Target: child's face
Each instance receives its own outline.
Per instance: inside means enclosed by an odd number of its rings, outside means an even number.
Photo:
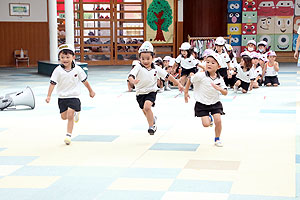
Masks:
[[[221,52],[223,50],[223,46],[216,45],[216,48],[217,52]]]
[[[244,66],[245,63],[242,57],[240,64],[242,66]]]
[[[276,56],[268,56],[269,61],[274,62],[276,60]]]
[[[162,62],[164,63],[164,67],[169,67],[169,61],[165,60]]]
[[[247,45],[247,49],[250,51],[254,51],[255,49],[255,45],[250,43],[250,44]]]
[[[259,52],[264,52],[266,50],[265,46],[261,45],[259,45],[258,48]]]
[[[62,64],[67,67],[71,67],[73,59],[75,59],[75,56],[74,56],[70,54],[65,54],[61,53],[59,56],[61,64]]]
[[[257,58],[253,58],[255,59],[252,59],[252,64],[257,65],[259,61]]]
[[[211,72],[214,73],[220,68],[219,64],[218,63],[215,59],[211,57],[207,57],[206,60],[206,70],[211,73]]]
[[[153,58],[151,53],[141,53],[140,58],[140,62],[146,67],[150,67],[154,59],[155,58]]]
[[[188,53],[186,50],[181,50],[181,52],[182,56],[186,57]]]
[[[259,63],[262,67],[264,65],[264,61],[260,59],[259,58]]]

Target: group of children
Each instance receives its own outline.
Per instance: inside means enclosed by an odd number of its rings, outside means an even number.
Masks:
[[[255,51],[256,44],[255,41],[249,41],[247,47],[247,51],[242,53],[241,61],[238,65],[235,54],[231,46],[227,44],[224,38],[220,37],[215,40],[215,49],[207,49],[203,54],[203,59],[197,59],[197,52],[193,49],[189,43],[183,43],[180,48],[180,55],[176,58],[174,63],[172,63],[172,58],[167,56],[163,59],[155,58],[153,45],[148,41],[144,42],[138,50],[139,56],[139,60],[134,61],[127,80],[129,92],[134,88],[136,92],[136,100],[139,106],[146,118],[149,126],[147,131],[151,136],[156,132],[157,128],[156,122],[157,118],[153,113],[151,108],[155,105],[156,96],[158,91],[165,90],[170,90],[169,86],[169,82],[178,87],[179,91],[184,92],[184,98],[186,103],[188,103],[190,86],[193,86],[194,96],[196,103],[194,108],[195,116],[201,118],[203,126],[206,127],[215,125],[215,144],[218,148],[223,146],[220,137],[222,128],[221,117],[224,113],[222,104],[220,100],[220,94],[227,95],[227,87],[233,88],[236,93],[240,87],[243,93],[245,93],[253,88],[257,88],[264,84],[267,86],[279,86],[277,75],[280,67],[276,61],[276,53],[272,51],[267,52],[267,45],[264,41],[258,42],[258,52]],[[56,83],[59,96],[58,102],[62,119],[68,119],[67,133],[65,143],[70,145],[74,119],[78,122],[78,116],[80,109],[80,101],[78,97],[79,93],[78,88],[80,81],[86,86],[90,93],[90,97],[94,97],[95,93],[87,81],[87,78],[83,70],[74,63],[74,50],[68,45],[62,45],[59,49],[59,56],[62,64],[57,67],[52,74],[47,98],[45,102],[49,103],[52,92]]]

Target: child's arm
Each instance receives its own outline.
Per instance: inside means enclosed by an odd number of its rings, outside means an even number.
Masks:
[[[89,92],[90,97],[93,98],[95,95],[95,93],[92,89],[90,85],[87,80],[82,83],[85,85]]]
[[[224,96],[228,94],[228,93],[227,89],[224,89],[217,85],[212,82],[211,84],[216,90],[220,91],[223,96],[224,94]]]
[[[139,81],[140,80],[135,79],[133,75],[129,75],[128,80],[131,84],[136,85]]]
[[[205,72],[206,69],[206,66],[203,65],[199,63],[195,66],[202,68]]]
[[[55,85],[55,84],[50,83],[48,91],[48,96],[47,94],[46,102],[49,103],[51,99],[51,95],[54,89]]]
[[[178,66],[179,65],[175,62],[173,66],[172,67],[172,71],[175,72]]]
[[[254,80],[251,80],[250,83],[249,90],[250,92],[253,88]]]
[[[274,65],[274,69],[277,73],[279,70],[279,66],[278,62],[275,62]]]
[[[184,98],[186,103],[188,103],[188,100],[190,97],[188,93],[191,83],[190,78],[190,76],[187,80],[187,81],[184,92]]]
[[[168,79],[169,80],[173,82],[175,86],[176,85],[177,85],[180,92],[181,90],[181,93],[184,89],[184,88],[179,81],[174,78],[173,76],[169,74]]]

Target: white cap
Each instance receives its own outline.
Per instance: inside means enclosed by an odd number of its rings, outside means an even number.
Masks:
[[[153,46],[149,41],[145,41],[140,47],[138,51],[138,53],[152,52],[153,54],[154,50]]]
[[[225,45],[225,41],[226,42],[224,38],[222,37],[218,37],[217,39],[216,37],[215,44],[221,46]]]
[[[225,49],[226,47],[227,51],[232,51],[233,48],[232,47],[230,44],[225,44]]]
[[[256,41],[252,40],[249,40],[247,43],[247,45],[252,44],[256,46]]]
[[[214,52],[210,54],[206,57],[211,57],[215,59],[218,63],[220,66],[222,62],[221,60],[221,56],[217,53]]]
[[[245,51],[241,53],[240,56],[249,56],[250,58],[250,52],[249,51]]]
[[[66,49],[70,50],[75,53],[75,49],[73,45],[71,44],[63,44],[59,46],[58,49],[58,55],[62,50]]]
[[[211,54],[215,52],[211,49],[207,49],[203,52],[202,57],[206,57]]]
[[[259,42],[258,42],[257,46],[262,45],[267,46],[268,45],[266,41],[261,41]]]
[[[183,50],[188,50],[192,47],[191,46],[188,42],[183,42],[185,43],[182,43],[180,48],[178,49]]]
[[[251,52],[250,54],[250,58],[255,59],[253,58],[257,58],[257,60],[260,56],[260,54],[256,52]]]
[[[161,57],[158,57],[154,59],[154,62],[161,61],[163,61]]]
[[[195,53],[199,53],[199,49],[195,47],[194,46],[193,50]]]
[[[267,56],[277,56],[275,52],[273,51],[269,51],[267,54]]]
[[[165,56],[163,59],[163,61],[170,61],[171,59],[171,57],[169,56]]]
[[[265,62],[268,62],[268,60],[264,54],[260,54],[259,59]]]

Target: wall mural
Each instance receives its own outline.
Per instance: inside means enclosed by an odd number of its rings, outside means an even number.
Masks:
[[[291,51],[295,48],[293,44],[298,35],[297,31],[300,24],[300,0],[239,0],[241,1],[233,0],[228,0],[228,35],[232,35],[231,43],[236,49],[240,49],[243,51],[248,41],[255,38],[257,42],[263,40],[267,42],[271,50],[280,51]],[[229,15],[234,12],[239,13],[242,18],[242,24],[238,23],[238,20],[230,21]],[[238,27],[241,26],[241,32],[239,36],[233,27]],[[241,5],[242,10],[237,10],[237,5]]]
[[[173,43],[174,25],[174,0],[147,0],[147,19],[146,36],[146,40],[147,40],[153,43]]]

